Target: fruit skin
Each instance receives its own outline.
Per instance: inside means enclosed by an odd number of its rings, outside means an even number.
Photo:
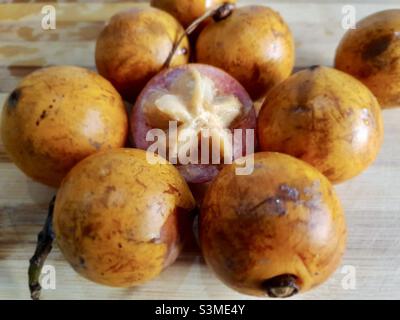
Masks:
[[[169,13],[175,17],[185,28],[189,26],[193,21],[200,17],[204,14],[209,10],[225,3],[236,3],[236,0],[210,0],[212,1],[204,0],[151,0],[151,4],[152,6],[163,10]]]
[[[340,71],[331,68],[315,66],[295,74],[273,89],[267,96],[258,118],[258,134],[261,151],[273,151],[285,153],[301,159],[313,165],[329,178],[332,182],[337,183],[347,180],[359,174],[369,166],[375,159],[380,149],[384,135],[382,115],[380,107],[375,97],[363,84],[354,78]]]
[[[275,85],[287,78],[292,72],[295,57],[293,37],[289,28],[278,13],[267,7],[259,6],[247,6],[236,9],[227,19],[208,25],[201,33],[196,45],[196,52],[197,62],[208,64],[221,68],[237,79],[246,89],[254,100],[261,98]]]
[[[335,67],[354,76],[363,82],[375,95],[383,108],[388,108],[400,105],[400,9],[394,9],[376,13],[365,18],[359,22],[356,29],[352,29],[347,32],[343,38],[336,52]]]
[[[246,155],[246,139],[245,135],[246,129],[255,129],[256,125],[256,116],[252,101],[245,89],[233,78],[225,72],[217,68],[211,66],[200,64],[189,64],[180,66],[162,71],[150,81],[142,91],[135,104],[130,115],[130,135],[134,145],[140,149],[147,150],[153,142],[146,141],[147,132],[153,128],[148,125],[143,110],[147,98],[157,87],[166,88],[176,76],[190,68],[196,68],[202,74],[214,80],[217,87],[220,92],[226,94],[232,94],[236,96],[242,104],[243,108],[243,114],[231,124],[231,129],[242,129],[243,133],[242,140],[243,144],[242,149],[242,154],[237,152],[234,156],[234,159]],[[178,169],[185,178],[188,183],[204,183],[209,181],[217,175],[221,165],[194,164],[182,165],[177,164]],[[253,144],[257,145],[257,140]]]
[[[107,80],[95,73],[86,69],[72,66],[58,66],[38,70],[25,77],[5,102],[2,112],[1,135],[5,149],[15,164],[26,174],[35,180],[50,186],[58,187],[62,179],[75,164],[84,158],[96,152],[112,148],[122,147],[126,140],[128,129],[128,120],[124,104],[119,94]]]
[[[266,296],[265,281],[279,275],[290,274],[297,278],[296,283],[300,292],[306,291],[325,281],[338,266],[345,249],[347,233],[345,219],[340,203],[330,182],[318,171],[304,162],[284,154],[263,152],[254,155],[254,172],[250,175],[235,175],[236,164],[225,166],[207,191],[200,217],[200,241],[203,254],[207,263],[224,283],[241,293],[258,296]]]
[[[142,89],[150,79],[162,70],[176,40],[183,34],[184,30],[177,20],[169,14],[161,10],[151,7],[146,8],[136,8],[116,14],[111,19],[109,23],[103,30],[97,39],[95,56],[97,68],[100,74],[109,80],[126,100],[133,102]],[[179,46],[169,66],[185,65],[189,59],[190,52],[188,40],[186,36]]]
[[[190,221],[189,211],[194,207],[194,200],[186,183],[171,164],[150,164],[147,160],[145,151],[134,149],[115,149],[110,151],[99,153],[87,158],[74,167],[64,180],[57,195],[53,222],[58,246],[73,268],[84,277],[100,284],[117,287],[128,287],[140,284],[154,278],[164,269],[175,261],[181,249],[184,236]]]

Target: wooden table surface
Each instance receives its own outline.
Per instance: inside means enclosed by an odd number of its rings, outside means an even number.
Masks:
[[[349,228],[348,248],[342,265],[328,282],[312,291],[294,299],[400,299],[400,108],[384,111],[385,129],[385,143],[378,159],[364,174],[349,182],[336,186],[345,209]],[[146,6],[146,2],[138,3],[117,1],[69,2],[55,4],[57,15],[57,30],[42,31],[41,25],[43,1],[4,1],[0,6],[0,107],[21,77],[42,66],[56,64],[72,64],[94,68],[94,47],[96,37],[107,19],[116,12],[134,5]],[[28,299],[27,272],[28,261],[34,250],[36,235],[44,222],[47,204],[55,191],[32,181],[21,173],[10,161],[0,143],[0,299]],[[43,299],[248,299],[248,297],[235,293],[221,284],[207,268],[197,249],[187,249],[173,266],[151,283],[132,289],[116,289],[99,286],[79,277],[65,261],[56,248],[46,262],[56,268],[56,289],[43,291]],[[316,64],[331,65],[337,44],[345,30],[341,28],[342,8],[347,2],[355,5],[357,20],[376,11],[391,8],[400,8],[399,1],[309,1],[258,1],[241,1],[242,4],[252,3],[267,4],[280,12],[290,25],[296,39],[297,51],[297,66],[302,67]],[[355,272],[355,287],[347,288],[348,270]]]

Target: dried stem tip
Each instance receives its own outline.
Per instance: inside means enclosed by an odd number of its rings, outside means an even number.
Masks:
[[[41,289],[40,280],[41,271],[48,255],[52,249],[52,244],[54,240],[54,234],[52,226],[52,222],[55,200],[54,196],[49,205],[48,214],[47,218],[42,230],[38,235],[38,239],[37,244],[34,255],[30,260],[28,272],[29,282],[29,287],[31,294],[31,298],[34,300],[39,300],[40,296]]]
[[[225,3],[218,8],[217,8],[213,16],[213,20],[217,22],[225,19],[230,16],[233,11],[235,8],[235,4],[231,3]]]
[[[231,3],[225,3],[215,9],[211,9],[202,16],[197,19],[190,24],[185,31],[177,40],[174,44],[172,49],[164,65],[164,68],[169,68],[172,60],[180,44],[186,36],[190,35],[205,21],[211,17],[212,17],[215,22],[220,21],[227,18],[232,12],[235,8],[235,5]]]

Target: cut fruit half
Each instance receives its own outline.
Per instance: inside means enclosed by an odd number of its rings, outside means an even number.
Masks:
[[[167,159],[176,165],[188,182],[205,182],[213,178],[219,172],[219,166],[254,151],[254,131],[256,119],[252,101],[243,87],[233,78],[219,69],[209,66],[197,64],[191,64],[164,71],[152,79],[140,95],[133,110],[131,118],[132,137],[135,144],[138,148],[150,150],[154,146],[153,135],[149,134],[151,129],[159,129],[154,133],[158,134],[160,129],[165,135],[163,147],[157,149],[158,154],[162,149]]]

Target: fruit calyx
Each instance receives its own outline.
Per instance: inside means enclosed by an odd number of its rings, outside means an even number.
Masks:
[[[221,156],[232,158],[233,154],[232,140],[229,128],[232,122],[240,115],[243,105],[235,95],[223,95],[216,88],[213,80],[199,72],[195,66],[188,66],[175,80],[169,88],[154,90],[150,95],[148,100],[144,106],[144,110],[146,121],[151,127],[161,129],[170,133],[170,121],[176,121],[177,129],[176,135],[177,139],[169,139],[168,149],[170,155],[186,155],[188,150],[192,150],[198,146],[200,138],[209,138],[215,144],[219,143],[219,151]]]
[[[289,274],[282,274],[266,280],[262,284],[262,286],[268,296],[272,298],[287,298],[293,296],[299,292],[298,279],[296,276]]]

